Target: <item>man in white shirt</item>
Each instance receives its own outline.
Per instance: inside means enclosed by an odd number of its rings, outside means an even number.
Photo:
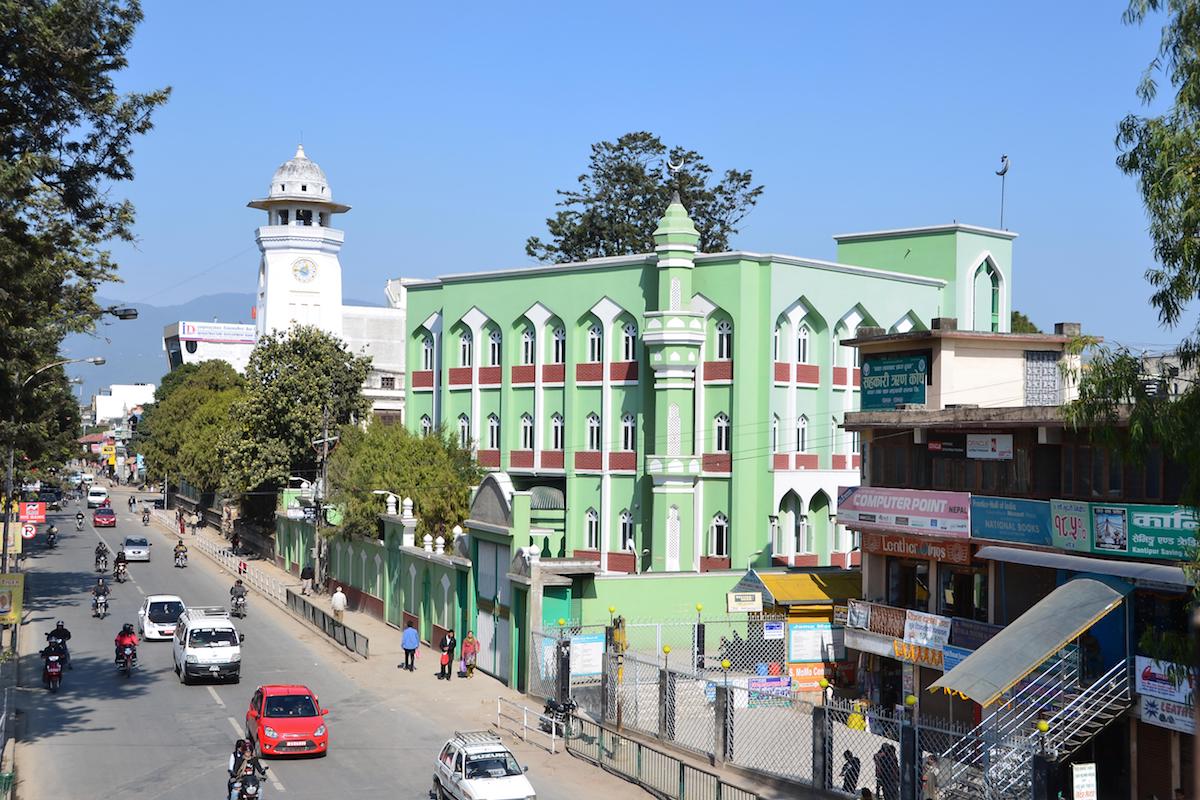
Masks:
[[[331,606],[336,621],[342,624],[347,604],[347,597],[343,592],[342,587],[338,586],[330,599]]]

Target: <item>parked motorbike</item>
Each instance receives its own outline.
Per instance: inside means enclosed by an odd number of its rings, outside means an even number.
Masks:
[[[565,735],[568,720],[578,707],[576,701],[570,698],[563,704],[552,698],[546,702],[539,725],[542,731],[549,733],[553,730],[554,735],[560,737]]]
[[[231,615],[236,616],[240,618],[244,618],[246,614],[246,596],[238,596],[231,599]]]
[[[106,595],[100,595],[94,599],[94,616],[100,619],[102,619],[107,616],[108,610],[108,600]]]
[[[126,562],[118,562],[114,568],[114,578],[118,583],[122,583],[128,578]]]
[[[136,657],[135,648],[130,645],[126,645],[121,648],[117,662],[117,667],[119,672],[128,678],[131,674],[136,665]]]
[[[62,679],[63,665],[60,655],[51,654],[46,657],[43,672],[43,682],[47,689],[52,692],[56,692],[61,685]]]
[[[96,557],[95,565],[96,571],[102,573],[107,571],[108,567],[108,560],[107,555],[101,555]]]
[[[175,555],[175,567],[181,568],[185,568],[187,565],[187,553],[183,552],[180,552]]]

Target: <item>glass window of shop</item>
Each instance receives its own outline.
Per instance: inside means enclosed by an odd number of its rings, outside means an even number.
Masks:
[[[889,558],[887,566],[888,584],[888,605],[898,608],[927,611],[929,607],[929,579],[930,565],[928,561],[917,561]]]
[[[986,567],[953,566],[942,562],[939,567],[938,613],[943,616],[955,617],[982,622],[988,622],[988,576]]]

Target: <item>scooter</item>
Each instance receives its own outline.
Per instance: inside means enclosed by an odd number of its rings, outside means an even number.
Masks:
[[[127,569],[126,562],[117,562],[114,568],[114,578],[116,582],[123,583],[127,578]]]
[[[50,529],[47,534],[47,546],[50,548],[54,548],[57,543],[57,529]]]
[[[256,774],[252,780],[244,780],[240,777],[235,778],[230,786],[229,800],[261,800],[265,795],[263,785]],[[263,769],[269,769],[267,766]]]
[[[232,598],[231,603],[231,615],[243,618],[246,616],[246,597],[244,596],[237,596]]]
[[[150,516],[149,511],[143,511],[141,519],[143,526],[148,526],[150,521]]]
[[[76,518],[75,523],[77,531],[82,531],[83,527],[83,518]]]
[[[43,672],[43,681],[47,689],[53,693],[56,692],[61,685],[62,679],[63,666],[59,655],[51,654],[46,657]]]
[[[107,555],[103,554],[96,557],[95,568],[96,566],[96,572],[102,573],[107,571],[108,567],[108,560]]]
[[[176,552],[174,566],[178,568],[186,568],[188,558],[187,553],[182,551],[177,553]]]
[[[127,678],[131,676],[133,670],[136,666],[136,653],[133,645],[124,645],[121,650],[117,660],[117,670]]]
[[[94,616],[100,619],[104,619],[107,615],[108,611],[108,602],[107,595],[100,595],[95,598],[94,605]]]

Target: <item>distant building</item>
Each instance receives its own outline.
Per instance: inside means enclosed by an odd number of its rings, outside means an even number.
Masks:
[[[234,323],[181,321],[165,326],[163,335],[164,347],[167,354],[170,370],[186,364],[192,364],[210,360],[225,360],[239,372],[244,371],[257,338],[257,329],[255,325]]]
[[[124,422],[135,407],[153,402],[156,385],[147,383],[115,384],[92,396],[91,417],[95,425],[111,422]]]

